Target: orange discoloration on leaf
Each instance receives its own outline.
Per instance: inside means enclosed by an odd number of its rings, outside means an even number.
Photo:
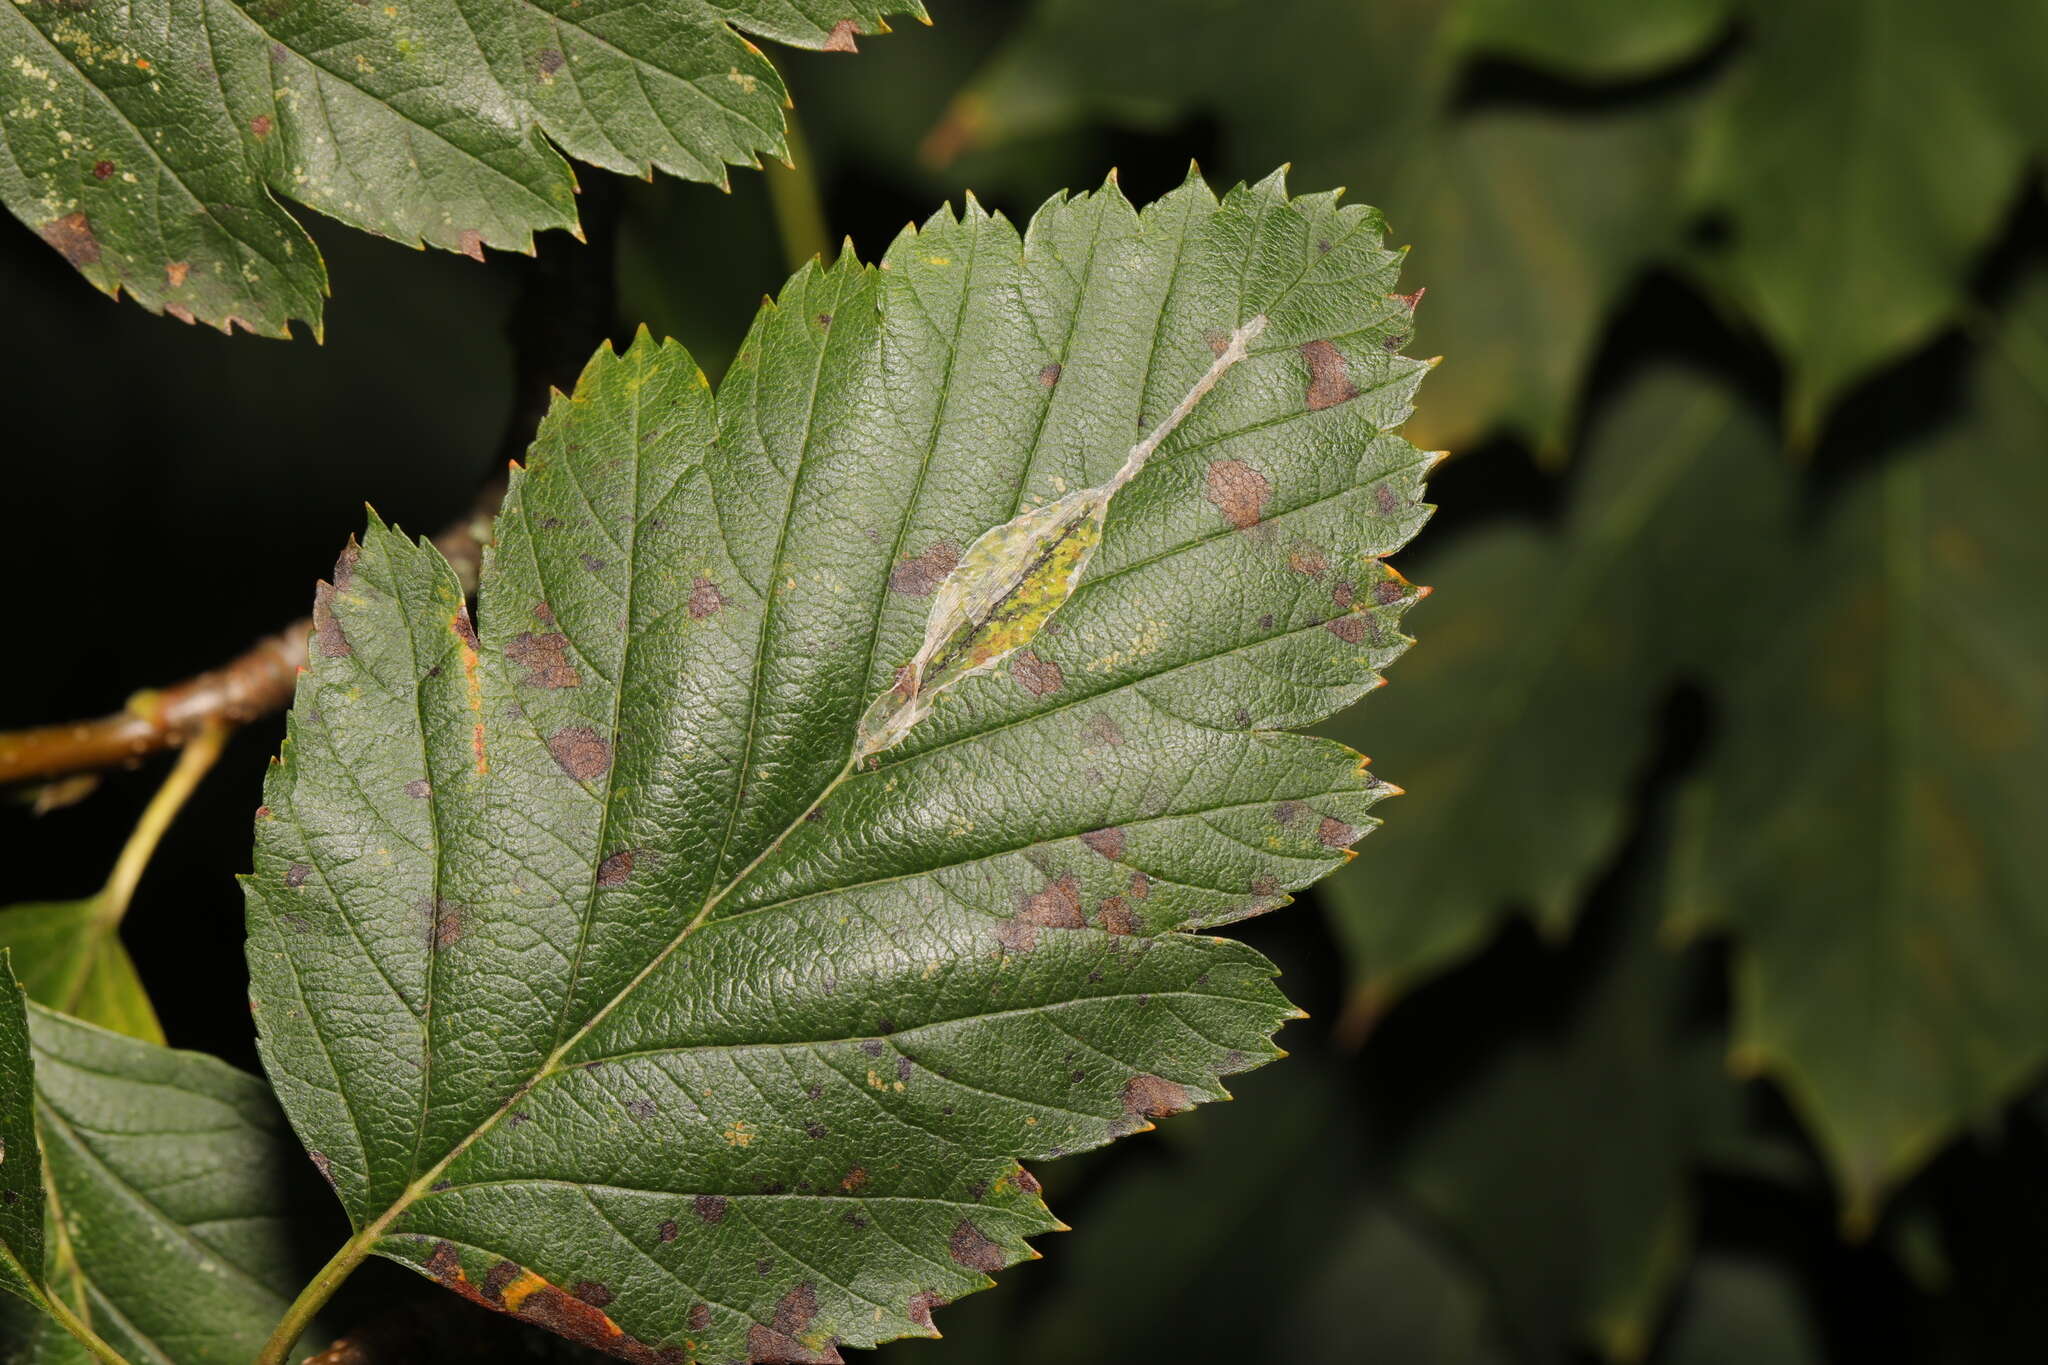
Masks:
[[[169,287],[174,288],[182,287],[189,275],[190,269],[189,261],[172,261],[165,264],[166,281]]]
[[[604,1291],[579,1298],[509,1260],[494,1265],[481,1288],[469,1279],[452,1243],[438,1242],[422,1269],[435,1280],[458,1295],[491,1310],[514,1316],[561,1335],[576,1344],[592,1348],[637,1365],[684,1365],[686,1354],[680,1347],[657,1347],[630,1335],[609,1318],[590,1297],[610,1302],[610,1292],[596,1285],[578,1287]]]

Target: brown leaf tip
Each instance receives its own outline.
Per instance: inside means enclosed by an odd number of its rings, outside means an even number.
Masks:
[[[1132,1119],[1159,1119],[1194,1108],[1193,1102],[1182,1085],[1155,1075],[1141,1073],[1127,1081],[1122,1091],[1122,1100],[1127,1115]]]
[[[842,19],[836,23],[822,47],[822,51],[835,52],[854,53],[858,51],[856,40],[858,29],[852,20]]]

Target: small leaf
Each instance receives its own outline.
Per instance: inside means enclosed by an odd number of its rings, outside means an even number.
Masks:
[[[602,351],[549,417],[498,521],[474,620],[439,554],[375,523],[318,594],[321,626],[266,793],[249,891],[253,996],[266,1066],[359,1230],[353,1248],[397,1258],[461,1294],[631,1360],[830,1360],[844,1347],[933,1332],[932,1308],[982,1287],[1055,1223],[1020,1163],[1093,1147],[1224,1093],[1222,1077],[1266,1061],[1289,1008],[1256,952],[1200,931],[1270,909],[1344,860],[1386,788],[1345,747],[1288,732],[1360,696],[1405,645],[1394,627],[1416,592],[1381,562],[1421,525],[1423,456],[1395,435],[1426,366],[1397,353],[1407,320],[1378,214],[1319,195],[1289,200],[1278,177],[1218,200],[1195,178],[1140,215],[1115,188],[1050,203],[1022,233],[971,203],[899,236],[880,265],[806,266],[761,314],[717,394],[684,352],[642,336],[622,356]],[[1078,584],[970,548],[992,527],[1076,526],[1068,494],[1116,484]],[[884,749],[861,718],[922,654],[945,690]],[[981,607],[1025,584],[1038,598],[1029,635],[992,644]],[[933,638],[1015,651],[988,672],[924,653]],[[1215,358],[1258,315],[1267,329],[1226,374]]]
[[[1455,27],[1460,43],[1469,51],[1494,58],[1519,61],[1580,78],[1618,80],[1644,77],[1697,54],[1729,25],[1736,0],[1556,0],[1538,7],[1516,0],[1462,0]]]
[[[165,1042],[161,1026],[131,958],[108,919],[101,896],[81,900],[20,905],[0,910],[0,944],[14,951],[21,981],[31,1000],[118,1032],[159,1044]]]
[[[825,0],[796,6],[772,0],[677,0],[583,9],[581,0],[436,0],[398,5],[329,0],[292,4],[167,0],[146,17],[129,7],[62,0],[14,0],[0,15],[10,59],[0,66],[0,121],[9,155],[0,159],[0,199],[101,290],[128,293],[151,311],[278,336],[297,318],[319,327],[328,278],[312,238],[276,201],[284,197],[368,232],[481,257],[486,247],[530,252],[535,229],[576,228],[575,180],[565,155],[612,171],[726,183],[726,167],[784,155],[784,85],[768,60],[740,31],[798,47],[853,52],[856,35],[887,32],[886,14],[923,15],[917,0]]]
[[[1694,203],[1726,217],[1730,239],[1702,261],[1788,358],[1787,423],[1795,445],[1811,442],[1828,408],[1844,389],[1926,340],[1962,308],[1971,271],[2007,212],[2033,149],[2047,132],[2037,64],[2024,55],[2048,50],[2048,9],[2033,0],[1988,0],[1953,12],[1907,0],[1819,0],[1808,4],[1751,4],[1746,59],[1732,86],[1717,98],[1699,134],[1693,175]]]

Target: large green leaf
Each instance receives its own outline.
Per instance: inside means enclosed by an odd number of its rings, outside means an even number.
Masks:
[[[1565,113],[1522,108],[1460,113],[1456,100],[1462,30],[1483,17],[1462,0],[1333,5],[1317,0],[1221,0],[1181,7],[1169,25],[1145,6],[1041,0],[1028,23],[961,95],[928,145],[943,152],[993,147],[1097,117],[1148,124],[1199,111],[1219,116],[1227,166],[1237,170],[1289,160],[1301,175],[1350,185],[1383,206],[1400,239],[1417,243],[1410,274],[1430,287],[1420,318],[1429,347],[1452,356],[1410,433],[1424,443],[1458,448],[1502,426],[1523,433],[1551,454],[1564,449],[1601,320],[1647,263],[1677,248],[1679,229],[1680,104],[1661,98],[1624,111]]]
[[[1775,568],[1795,588],[1757,618],[1727,705],[1727,733],[1696,811],[1691,869],[1674,883],[1678,923],[1729,927],[1738,945],[1738,1060],[1783,1082],[1815,1131],[1845,1191],[1850,1225],[1867,1225],[1883,1195],[1962,1125],[1991,1113],[2048,1060],[2048,1005],[2036,966],[2048,958],[2048,847],[2022,813],[2039,810],[2038,781],[2048,755],[2048,618],[2038,609],[2039,510],[2048,494],[2039,436],[2048,407],[2048,286],[2037,276],[1983,359],[1964,417],[1860,476]]]
[[[1554,530],[1519,524],[1482,527],[1422,566],[1435,592],[1432,645],[1370,712],[1334,721],[1328,731],[1371,752],[1414,792],[1366,865],[1334,879],[1322,892],[1350,961],[1354,1025],[1364,1026],[1413,982],[1477,945],[1506,914],[1525,907],[1544,931],[1561,937],[1628,824],[1635,775],[1647,757],[1665,684],[1685,669],[1719,669],[1750,615],[1748,592],[1764,586],[1740,546],[1776,530],[1791,491],[1767,430],[1735,397],[1694,374],[1665,370],[1638,379],[1593,430],[1568,513]]]
[[[663,0],[650,6],[603,0],[399,0],[398,4],[349,0],[148,0],[139,6],[78,0],[15,0],[0,15],[7,57],[0,74],[0,199],[103,291],[126,291],[151,311],[282,336],[293,318],[318,326],[328,280],[313,241],[278,202],[286,198],[381,236],[482,256],[485,246],[529,251],[535,229],[576,228],[575,179],[564,155],[611,171],[725,182],[726,167],[784,154],[784,88],[768,59],[737,30],[796,46],[853,51],[855,34],[886,31],[885,14],[923,15],[917,0]]]
[[[1906,0],[1816,0],[1790,5],[1767,0],[1748,6],[1751,41],[1742,69],[1702,126],[1694,172],[1694,198],[1726,220],[1730,238],[1707,258],[1710,269],[1788,357],[1787,421],[1795,442],[1812,438],[1829,403],[1847,386],[1926,339],[1959,311],[1975,261],[2015,197],[2022,169],[2048,128],[2037,55],[2048,48],[2048,9],[2033,0],[1995,0],[1949,9]]]
[[[1270,909],[1342,861],[1386,788],[1343,746],[1289,732],[1360,696],[1406,644],[1395,627],[1415,591],[1381,561],[1421,524],[1424,457],[1394,434],[1426,365],[1397,354],[1409,320],[1378,213],[1321,195],[1289,201],[1277,178],[1217,201],[1197,179],[1138,215],[1114,188],[1046,206],[1023,235],[973,206],[903,233],[880,264],[804,268],[761,314],[716,397],[682,349],[642,337],[622,357],[602,352],[549,418],[498,522],[474,625],[439,554],[376,523],[319,593],[314,644],[258,827],[249,952],[262,1050],[283,1102],[360,1230],[351,1251],[387,1254],[480,1301],[637,1360],[833,1360],[837,1347],[931,1332],[930,1307],[981,1287],[1054,1223],[1018,1161],[1088,1148],[1222,1092],[1220,1077],[1275,1056],[1269,1034],[1291,1013],[1256,952],[1198,931]],[[1263,315],[1265,332],[1115,499],[1081,584],[1023,650],[947,692],[902,744],[854,763],[870,704],[896,684],[983,532],[1101,484],[1201,378],[1233,329]]]

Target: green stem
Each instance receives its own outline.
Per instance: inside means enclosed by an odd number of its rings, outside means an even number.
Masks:
[[[381,1219],[350,1238],[307,1284],[289,1307],[256,1359],[256,1365],[285,1365],[295,1344],[345,1280],[369,1255],[372,1246],[386,1224]]]
[[[182,748],[176,763],[145,809],[119,855],[107,881],[98,895],[98,921],[110,930],[124,917],[138,883],[162,838],[182,808],[222,752],[229,732],[226,724],[212,719]]]
[[[125,1357],[92,1330],[59,1295],[48,1292],[47,1288],[38,1285],[40,1306],[86,1348],[94,1359],[106,1365],[130,1365]]]
[[[766,164],[764,172],[776,225],[789,269],[794,272],[814,257],[827,264],[831,257],[831,237],[805,139],[793,111],[786,111],[786,141],[789,165]]]

